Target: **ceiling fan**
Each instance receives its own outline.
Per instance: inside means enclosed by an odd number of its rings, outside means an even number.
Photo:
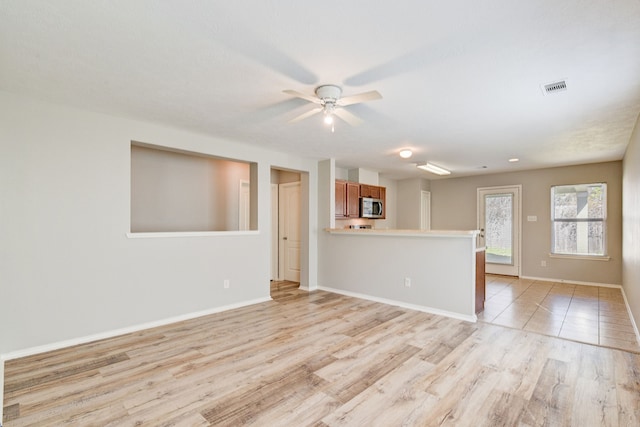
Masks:
[[[286,93],[319,105],[319,106],[292,119],[290,123],[298,122],[321,112],[324,114],[324,123],[333,125],[333,116],[336,116],[353,126],[357,126],[361,124],[362,120],[342,107],[383,98],[378,91],[371,91],[346,97],[342,97],[342,89],[336,85],[323,85],[315,88],[315,96],[307,95],[294,90],[283,90]]]

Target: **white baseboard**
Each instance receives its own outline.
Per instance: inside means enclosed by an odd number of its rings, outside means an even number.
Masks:
[[[621,288],[622,293],[626,308],[636,336],[637,343],[640,344],[640,333],[634,317],[629,304],[628,301],[624,288]]]
[[[561,279],[549,278],[538,277],[528,276],[520,276],[521,279],[526,279],[540,281],[562,283],[579,285],[588,286],[594,286],[612,288],[621,288],[622,286],[618,284],[611,284],[592,282],[578,281]]]
[[[4,390],[4,358],[0,357],[0,427],[2,427],[3,414],[4,400],[3,394]]]
[[[430,307],[407,303],[400,301],[377,297],[369,295],[352,292],[323,286],[319,286],[317,289],[344,295],[356,298],[368,300],[381,303],[400,307],[432,314],[439,315],[456,319],[476,323],[478,318],[475,314],[471,316]]]
[[[0,354],[0,359],[6,360],[10,360],[42,353],[109,338],[153,328],[196,318],[229,310],[239,308],[272,300],[270,297],[261,298],[228,305],[172,317],[118,329],[67,340],[29,348],[8,353]]]

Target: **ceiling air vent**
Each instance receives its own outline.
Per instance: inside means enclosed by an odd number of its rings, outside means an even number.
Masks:
[[[543,92],[545,95],[559,92],[566,91],[567,89],[566,80],[563,80],[559,81],[543,85],[542,88]]]

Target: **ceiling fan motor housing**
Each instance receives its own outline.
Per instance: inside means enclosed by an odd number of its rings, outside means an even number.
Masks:
[[[333,85],[323,85],[316,88],[315,92],[318,97],[326,104],[327,103],[335,104],[339,100],[341,96],[342,90],[340,87]]]

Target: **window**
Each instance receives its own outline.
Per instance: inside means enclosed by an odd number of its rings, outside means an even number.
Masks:
[[[602,183],[555,186],[551,187],[552,254],[596,256],[606,256],[606,184]]]

